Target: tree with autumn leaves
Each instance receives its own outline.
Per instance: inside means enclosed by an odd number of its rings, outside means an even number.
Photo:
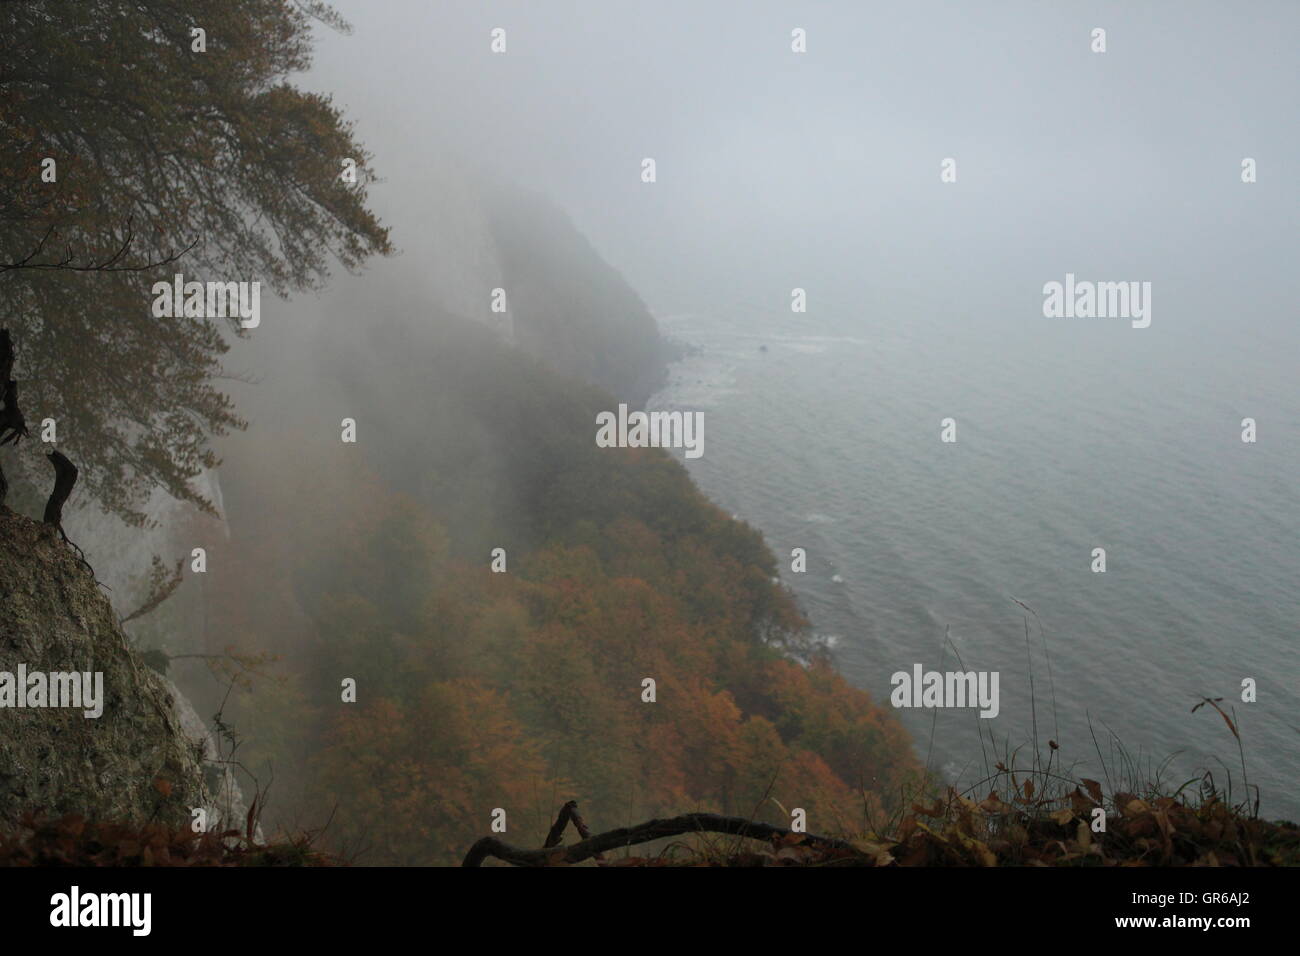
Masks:
[[[366,206],[366,188],[373,180],[369,157],[329,97],[299,90],[287,78],[310,65],[312,22],[347,29],[324,2],[283,0],[14,0],[0,5],[0,326],[11,330],[19,352],[16,367],[28,420],[55,419],[60,446],[80,465],[81,483],[101,506],[130,521],[141,521],[140,503],[154,486],[205,509],[212,506],[189,482],[217,462],[210,440],[245,424],[219,385],[228,335],[241,333],[233,323],[211,318],[157,319],[151,313],[151,284],[181,271],[188,280],[255,281],[281,295],[322,285],[333,262],[354,270],[372,255],[391,252],[388,234]],[[45,466],[19,456],[10,474],[25,474]],[[345,159],[355,163],[355,183],[341,177]]]

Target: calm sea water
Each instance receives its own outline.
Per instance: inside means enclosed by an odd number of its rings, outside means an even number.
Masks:
[[[762,530],[817,631],[831,641],[840,667],[853,682],[885,702],[896,670],[965,668],[1000,672],[1001,715],[982,721],[971,711],[900,711],[921,756],[954,781],[972,784],[984,777],[990,730],[999,751],[1024,745],[1018,764],[1029,762],[1036,715],[1038,747],[1056,739],[1064,765],[1098,780],[1125,770],[1119,744],[1148,779],[1167,760],[1162,777],[1176,786],[1208,768],[1220,784],[1242,773],[1235,739],[1211,709],[1190,712],[1201,696],[1222,697],[1235,711],[1245,745],[1247,772],[1266,815],[1300,819],[1300,670],[1296,655],[1300,521],[1295,495],[1300,466],[1300,429],[1294,377],[1300,341],[1283,326],[1266,336],[1234,336],[1207,324],[1130,329],[1124,320],[1012,322],[999,333],[977,322],[939,327],[901,317],[861,321],[846,311],[814,320],[738,307],[659,317],[667,333],[699,350],[673,367],[670,382],[650,406],[705,411],[705,455],[685,464],[712,500]],[[809,553],[807,573],[790,573],[790,551],[799,546]],[[1258,420],[1258,443],[1241,442],[1241,419]],[[940,442],[940,420],[956,419],[957,443]],[[1094,546],[1107,549],[1107,573],[1090,571]],[[1258,682],[1258,703],[1241,702],[1242,678]]]

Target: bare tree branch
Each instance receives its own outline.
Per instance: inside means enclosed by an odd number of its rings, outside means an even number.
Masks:
[[[118,260],[126,253],[134,240],[133,221],[128,219],[126,236],[121,246],[107,260],[87,265],[72,265],[76,257],[69,246],[65,248],[65,255],[61,260],[53,262],[32,262],[41,252],[54,230],[53,224],[48,228],[35,248],[25,258],[8,263],[0,263],[0,272],[22,269],[44,269],[86,272],[138,272],[147,271],[176,261],[198,246],[198,239],[184,249],[161,259],[137,265],[117,265]]]
[[[568,865],[578,863],[607,851],[688,833],[716,832],[762,840],[770,840],[788,836],[794,831],[737,817],[731,817],[708,813],[693,813],[666,819],[656,819],[631,827],[621,828],[587,838],[568,847],[546,847],[535,850],[516,848],[493,837],[483,837],[472,846],[461,865],[465,867],[478,867],[490,856],[518,866]],[[842,841],[811,834],[797,834],[806,843],[813,843],[840,849],[852,849],[851,845]],[[573,815],[562,810],[556,825],[562,830],[561,820],[568,821]]]
[[[174,569],[169,574],[158,555],[153,555],[151,566],[150,590],[145,600],[136,610],[120,619],[119,623],[122,625],[152,612],[170,597],[182,582],[184,558],[178,559]]]

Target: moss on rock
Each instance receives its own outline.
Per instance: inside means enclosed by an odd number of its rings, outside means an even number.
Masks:
[[[107,597],[56,530],[0,507],[0,672],[17,673],[20,664],[30,672],[103,672],[103,713],[90,719],[79,708],[0,708],[0,826],[12,827],[26,810],[56,815],[75,813],[91,820],[188,826],[192,808],[211,804],[201,770],[201,754],[179,725],[172,697],[157,674],[134,657]]]

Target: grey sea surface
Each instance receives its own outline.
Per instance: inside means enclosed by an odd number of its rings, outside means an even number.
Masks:
[[[921,757],[953,782],[974,786],[1009,747],[1022,767],[1056,740],[1059,766],[1112,783],[1160,776],[1174,787],[1208,770],[1221,787],[1231,774],[1241,797],[1241,760],[1231,731],[1210,707],[1191,712],[1202,696],[1221,697],[1243,735],[1247,774],[1265,816],[1300,818],[1300,672],[1296,654],[1300,520],[1295,497],[1300,461],[1295,395],[1296,336],[1280,325],[1269,342],[1172,322],[1142,330],[1116,319],[940,324],[887,318],[865,321],[847,311],[815,319],[741,307],[660,316],[665,332],[697,350],[672,368],[670,381],[649,406],[704,411],[705,454],[684,464],[712,500],[762,531],[817,632],[832,644],[837,664],[854,683],[887,704],[895,671],[963,669],[1000,672],[1000,714],[985,721],[972,710],[899,709]],[[791,573],[793,548],[808,552],[807,573]],[[1240,440],[1245,417],[1257,421],[1257,442]],[[957,441],[940,441],[943,418],[955,419]],[[1096,547],[1106,549],[1106,573],[1090,570]],[[1257,682],[1257,703],[1240,700],[1247,677]]]

